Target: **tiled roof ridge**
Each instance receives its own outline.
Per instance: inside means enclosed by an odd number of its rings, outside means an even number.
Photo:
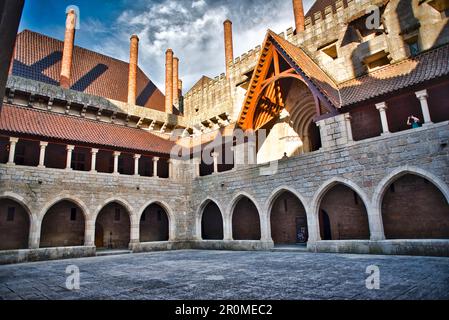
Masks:
[[[5,105],[9,107],[21,109],[31,110],[35,112],[46,114],[61,116],[63,117],[76,119],[79,121],[83,121],[112,126],[123,128],[133,129],[139,131],[147,132],[151,134],[149,131],[133,127],[118,124],[110,122],[106,122],[92,119],[84,117],[80,117],[72,114],[66,114],[44,110],[35,108],[31,108],[24,106],[7,103],[2,104]],[[0,109],[0,118],[1,116],[1,111]]]

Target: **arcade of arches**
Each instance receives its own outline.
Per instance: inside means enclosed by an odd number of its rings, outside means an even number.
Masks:
[[[386,239],[449,239],[449,205],[444,195],[432,182],[418,175],[406,174],[398,177],[383,187],[381,211],[384,230]],[[343,240],[370,239],[370,233],[367,210],[364,201],[357,192],[345,184],[336,183],[324,192],[319,203],[317,213],[321,240]],[[39,247],[53,247],[80,246],[84,244],[86,225],[86,213],[75,203],[69,200],[62,200],[52,205],[42,216]],[[284,190],[273,198],[269,213],[272,238],[275,244],[290,244],[308,242],[308,228],[305,206],[292,192]],[[97,248],[128,248],[131,236],[131,223],[130,212],[119,202],[111,202],[103,207],[98,214],[95,225],[95,244]],[[26,205],[10,198],[0,198],[0,250],[27,249],[30,241],[31,214]],[[232,205],[232,240],[261,240],[262,220],[258,208],[252,200],[242,195]],[[167,212],[162,206],[154,203],[147,207],[141,215],[139,227],[141,242],[169,241],[170,222]],[[223,215],[218,205],[212,201],[208,201],[201,212],[201,235],[203,240],[223,240],[225,227]]]

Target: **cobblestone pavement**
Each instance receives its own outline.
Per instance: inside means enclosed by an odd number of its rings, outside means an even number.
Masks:
[[[286,252],[234,252],[202,251],[178,251],[78,259],[4,266],[0,266],[0,299],[149,299],[153,300],[170,299],[350,299],[449,299],[449,258],[384,256],[320,254]],[[80,291],[70,291],[66,289],[66,267],[73,264],[80,268]],[[380,290],[366,290],[365,281],[368,276],[365,269],[371,265],[377,265],[380,269]]]

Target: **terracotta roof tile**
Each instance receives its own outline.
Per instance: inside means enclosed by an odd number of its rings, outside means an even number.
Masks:
[[[82,48],[74,46],[71,89],[90,94],[123,102],[127,102],[128,74],[128,63]],[[63,46],[63,42],[28,30],[18,33],[14,58],[13,74],[22,77],[58,86],[60,73]],[[164,95],[144,73],[138,68],[137,87],[138,93],[137,104],[143,106],[161,111],[165,110]]]
[[[339,86],[343,102],[343,105],[350,105],[385,95],[392,92],[423,83],[430,80],[449,76],[449,44],[441,47],[425,52],[413,58],[410,58],[394,64],[389,65],[361,77],[341,83]]]
[[[417,56],[389,65],[363,76],[338,84],[311,58],[307,55],[305,51],[270,31],[271,36],[286,52],[312,81],[322,93],[326,95],[331,102],[337,107],[341,107],[351,105],[384,95],[431,80],[447,76],[449,75],[449,44],[424,52]]]
[[[9,104],[4,104],[0,113],[0,132],[4,134],[13,135],[21,135],[32,136],[41,139],[64,141],[75,144],[80,143],[88,145],[109,148],[116,150],[131,150],[137,153],[155,153],[165,155],[169,154],[175,142],[166,140],[148,132],[140,129],[128,127],[66,115],[23,107],[14,106]]]

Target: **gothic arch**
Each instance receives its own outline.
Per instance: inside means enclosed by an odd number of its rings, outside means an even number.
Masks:
[[[208,197],[202,201],[197,211],[196,218],[196,236],[198,239],[202,239],[202,221],[204,213],[204,211],[209,204],[213,203],[217,206],[220,211],[223,223],[223,232],[224,234],[226,220],[225,216],[226,212],[223,209],[218,201],[211,197]]]
[[[170,208],[170,207],[165,201],[159,200],[151,200],[147,202],[139,209],[137,219],[140,229],[140,222],[143,214],[147,208],[154,204],[159,206],[164,210],[169,222],[169,241],[173,241],[176,237],[176,231],[175,233],[176,225],[176,221],[175,216]]]

